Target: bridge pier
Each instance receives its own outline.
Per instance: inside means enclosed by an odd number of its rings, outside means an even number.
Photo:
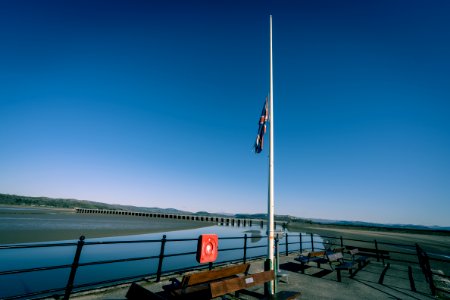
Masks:
[[[204,222],[210,222],[218,224],[216,225],[226,226],[241,227],[252,226],[259,223],[261,228],[265,227],[264,226],[264,220],[260,220],[232,218],[217,217],[207,216],[185,215],[172,214],[154,213],[138,212],[119,210],[95,209],[80,208],[76,208],[75,211],[76,213],[85,214],[104,214],[111,215],[132,216],[152,218],[173,219],[180,220],[184,220]],[[287,223],[281,222],[275,222],[275,229],[279,226],[285,227]]]

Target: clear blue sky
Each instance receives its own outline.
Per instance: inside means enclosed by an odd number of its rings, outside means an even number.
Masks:
[[[269,88],[269,13],[273,13],[275,129],[275,209],[277,214],[288,214],[301,217],[450,226],[450,1],[381,0],[357,1],[134,1],[22,1],[0,1],[0,193],[71,198],[153,207],[174,208],[193,211],[261,213],[267,210],[268,151],[256,156],[252,151],[262,105]]]

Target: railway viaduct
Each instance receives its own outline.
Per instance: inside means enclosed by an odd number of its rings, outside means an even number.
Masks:
[[[258,225],[263,227],[266,222],[267,221],[260,219],[234,218],[230,217],[206,216],[183,214],[170,214],[166,213],[144,212],[138,212],[119,210],[93,209],[76,208],[76,213],[85,214],[100,214],[113,215],[130,216],[139,217],[156,218],[169,219],[184,220],[202,222],[207,222],[225,226],[249,226]],[[287,224],[284,222],[275,222],[275,226],[284,226]]]

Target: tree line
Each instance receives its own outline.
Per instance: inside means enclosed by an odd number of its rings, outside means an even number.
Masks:
[[[103,203],[96,202],[83,200],[69,199],[56,198],[40,197],[35,197],[14,195],[6,194],[0,194],[0,204],[4,205],[25,206],[38,206],[42,207],[65,208],[74,208],[99,209],[117,209],[116,206]]]

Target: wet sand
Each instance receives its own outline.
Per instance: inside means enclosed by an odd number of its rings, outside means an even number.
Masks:
[[[293,231],[313,233],[324,236],[341,237],[349,239],[354,239],[372,241],[376,240],[380,243],[391,243],[411,245],[418,244],[428,252],[450,255],[450,232],[417,231],[399,230],[395,229],[389,230],[381,228],[338,226],[332,225],[314,224],[294,223],[293,225],[289,225],[289,230]]]
[[[87,238],[92,238],[130,235],[172,231],[198,228],[212,225],[210,223],[191,221],[174,220],[129,216],[108,215],[78,214],[71,209],[59,209],[37,208],[24,209],[21,207],[16,208],[6,207],[0,207],[0,244],[7,244],[69,240],[77,240],[82,234]]]

